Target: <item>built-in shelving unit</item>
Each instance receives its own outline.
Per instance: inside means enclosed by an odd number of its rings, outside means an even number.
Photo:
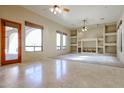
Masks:
[[[103,41],[105,40],[102,38],[98,38],[97,41],[98,39],[97,43],[98,41],[98,48],[97,46],[98,50],[98,53],[103,54],[104,46]]]
[[[116,46],[116,43],[105,43],[105,46]]]
[[[108,24],[110,25],[106,24],[108,25],[103,26],[103,35],[101,36],[99,36],[95,38],[84,38],[86,39],[82,38],[83,39],[79,38],[78,34],[79,36],[78,32],[80,31],[77,30],[71,31],[71,52],[76,52],[78,53],[83,52],[87,52],[96,53],[105,54],[116,55],[116,34],[117,36],[116,29],[116,25],[114,24]]]
[[[89,39],[83,39],[81,40],[82,44],[82,52],[88,52],[97,53],[97,38],[93,38]]]
[[[113,33],[105,33],[106,36],[115,36],[116,34],[116,32],[111,32]]]
[[[99,53],[103,53],[103,47],[104,49],[103,42],[103,38],[91,38],[89,39],[81,39],[81,43],[80,46],[81,44],[80,49],[81,47],[81,52],[86,52]]]
[[[75,31],[71,31],[71,52],[73,53],[77,52],[77,30],[73,30]]]
[[[114,24],[109,24],[111,25],[106,25],[105,28],[105,37],[104,35],[105,39],[105,54],[116,55],[116,34],[117,36],[116,29],[116,25]]]

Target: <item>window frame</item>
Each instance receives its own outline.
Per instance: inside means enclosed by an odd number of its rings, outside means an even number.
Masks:
[[[67,34],[66,33],[62,33],[62,50],[66,50],[67,46]],[[65,34],[66,40],[65,38],[66,42],[65,41],[66,45],[64,47],[63,44],[63,37]]]
[[[25,26],[24,30],[26,27],[26,26],[29,27],[36,28],[37,29],[41,29],[41,46],[26,46],[26,31],[25,29],[24,36],[25,34],[24,39],[24,51],[26,52],[43,52],[43,33],[44,27],[40,25],[34,23],[28,22],[30,21],[25,21]],[[27,47],[33,47],[33,51],[27,51],[26,48]],[[35,49],[36,47],[40,47],[42,49],[40,51],[36,51]]]
[[[67,47],[67,34],[63,32],[57,31],[56,32],[56,50],[66,50]],[[60,35],[60,46],[57,46],[57,33],[61,34]],[[66,37],[66,46],[63,46],[63,35],[65,35]],[[59,49],[57,48],[60,47]],[[63,47],[64,47],[64,48],[63,49]]]
[[[61,37],[62,32],[58,31],[56,31],[56,50],[60,50],[62,49],[61,46],[61,40],[62,42]],[[57,45],[57,34],[60,34],[60,46],[58,46]],[[57,48],[59,47],[59,49]]]

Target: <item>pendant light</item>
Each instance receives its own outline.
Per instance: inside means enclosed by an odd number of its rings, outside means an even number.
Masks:
[[[86,26],[86,21],[88,20],[83,20],[83,24],[84,23],[82,28],[81,29],[82,32],[84,32],[88,30],[88,28]]]

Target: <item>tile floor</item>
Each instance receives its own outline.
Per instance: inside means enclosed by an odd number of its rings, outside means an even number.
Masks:
[[[106,65],[111,66],[120,67],[124,68],[124,64],[117,59],[116,57],[107,55],[92,53],[79,53],[75,54],[70,54],[64,55],[53,57],[55,59],[62,59],[71,61],[80,62],[94,64]]]
[[[44,60],[33,62],[24,62],[20,64],[14,64],[3,66],[0,67],[0,87],[7,88],[5,87],[14,88],[18,88],[16,87],[23,88],[43,88],[41,87],[50,88],[54,88],[52,87],[59,88],[73,88],[96,87],[124,87],[124,68],[109,66],[104,65],[92,64],[80,62],[66,60],[56,59],[44,59]]]

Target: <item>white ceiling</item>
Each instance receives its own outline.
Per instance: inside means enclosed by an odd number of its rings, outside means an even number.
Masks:
[[[47,18],[52,20],[69,28],[71,28],[80,27],[81,25],[81,20],[86,19],[88,20],[86,24],[89,25],[99,24],[113,22],[117,21],[119,18],[122,10],[124,6],[114,5],[105,5],[107,6],[99,5],[70,5],[62,6],[70,9],[70,12],[69,13],[65,13],[65,12],[61,14],[54,15],[54,14],[50,12],[49,8],[53,7],[50,5],[24,5],[21,7],[23,7],[32,11],[43,16],[47,17]],[[101,18],[104,18],[104,20],[101,20]]]

